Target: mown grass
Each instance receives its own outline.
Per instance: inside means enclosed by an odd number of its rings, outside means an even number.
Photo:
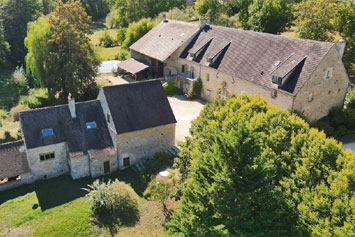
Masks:
[[[85,196],[86,192],[81,189],[94,181],[90,178],[85,178],[73,181],[69,176],[62,176],[57,178],[37,182],[33,184],[27,185],[0,193],[0,236],[96,236],[101,235],[106,236],[112,234],[110,226],[99,225],[94,222],[91,214],[89,205]],[[136,226],[120,228],[117,233],[119,236],[124,233],[129,235],[135,233],[148,236],[152,233],[156,236],[160,236],[162,233],[161,225],[164,220],[164,217],[156,202],[149,202],[140,198],[141,221]],[[131,169],[127,169],[123,171],[118,171],[104,178],[105,180],[112,179],[118,179],[131,185],[137,194],[141,196],[145,188],[145,184],[140,175]]]
[[[120,46],[105,48],[101,46],[99,46],[99,40],[105,30],[105,29],[101,28],[97,28],[93,31],[95,32],[90,36],[91,42],[93,44],[95,51],[98,56],[99,60],[103,61],[112,60],[113,60],[120,50]],[[114,39],[116,39],[116,35],[117,31],[116,29],[106,29],[109,35]]]

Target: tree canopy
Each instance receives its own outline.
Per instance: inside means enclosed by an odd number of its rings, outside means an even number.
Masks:
[[[88,37],[92,32],[90,28],[90,19],[78,0],[64,4],[59,0],[54,11],[46,17],[41,18],[35,22],[31,24],[26,40],[26,46],[29,52],[26,58],[27,71],[32,74],[38,84],[49,89],[49,93],[52,98],[58,94],[63,100],[67,96],[69,92],[78,98],[84,98],[95,86],[94,77],[95,77],[98,63]]]
[[[175,162],[182,175],[182,182],[186,183],[179,207],[165,227],[167,235],[205,236],[210,235],[241,236],[268,236],[305,235],[320,236],[351,235],[355,229],[355,198],[353,194],[355,190],[354,180],[355,174],[355,154],[349,151],[345,153],[335,140],[326,138],[325,134],[309,127],[307,123],[295,115],[266,104],[265,100],[258,96],[239,95],[225,100],[219,100],[214,103],[206,105],[198,118],[192,123],[191,136],[183,145],[182,150]]]
[[[291,6],[287,0],[255,0],[250,6],[248,11],[250,16],[248,20],[248,25],[251,30],[276,34],[283,32],[291,26],[291,22],[293,19],[293,15],[291,11]]]

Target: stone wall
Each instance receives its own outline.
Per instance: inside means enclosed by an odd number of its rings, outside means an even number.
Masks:
[[[100,158],[90,159],[90,164],[91,176],[94,178],[104,175],[105,175],[104,168],[104,162],[109,161],[110,163],[110,173],[115,171],[118,170],[118,161],[116,156],[112,156],[110,157]]]
[[[116,130],[111,113],[109,109],[107,101],[102,89],[101,88],[98,98],[99,100],[103,111],[110,135],[114,145],[115,151],[117,151],[117,135]],[[108,121],[108,116],[110,119],[110,121]]]
[[[39,179],[43,179],[55,177],[69,172],[69,168],[67,156],[67,151],[65,143],[60,143],[58,144],[50,145],[27,150],[27,155],[29,166],[35,180]],[[55,158],[43,161],[40,160],[40,154],[44,153],[48,153],[50,152],[55,152]]]
[[[230,95],[232,94],[236,95],[245,93],[250,95],[254,95],[258,94],[265,98],[267,102],[276,106],[281,109],[286,109],[291,111],[293,103],[293,96],[286,92],[277,91],[276,97],[273,97],[273,90],[239,78],[233,77],[232,76],[209,67],[200,65],[194,62],[189,61],[184,59],[180,59],[176,62],[181,74],[181,65],[185,64],[188,65],[189,72],[192,65],[195,69],[196,77],[200,77],[203,83],[202,96],[206,101],[211,102],[216,101],[219,97],[221,92],[226,95]],[[207,77],[207,72],[209,76],[209,80]]]
[[[90,174],[89,163],[89,159],[87,155],[86,156],[71,158],[69,159],[70,171],[71,175],[73,179],[77,179],[91,175]]]
[[[335,106],[339,107],[343,107],[344,100],[349,83],[349,80],[343,64],[341,60],[339,60],[339,55],[334,46],[321,62],[317,69],[313,73],[310,79],[305,84],[296,96],[294,104],[294,110],[303,113],[311,122],[319,119],[327,115],[330,109]],[[329,79],[326,79],[326,74],[329,69],[331,70]]]
[[[152,157],[156,153],[162,151],[166,151],[174,145],[175,141],[175,124],[170,124],[161,126],[142,130],[118,135],[118,147],[119,167],[120,169],[124,168],[123,159],[129,157],[131,165],[141,161],[142,160],[147,157]]]
[[[21,179],[20,180],[12,181],[2,184],[0,184],[0,192],[3,191],[14,188],[18,187],[24,184],[28,184],[33,182],[35,181],[33,176],[32,173],[28,172],[29,173],[22,174],[20,175]]]

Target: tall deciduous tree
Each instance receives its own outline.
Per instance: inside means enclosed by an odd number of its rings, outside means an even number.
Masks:
[[[48,88],[52,98],[58,94],[63,100],[70,91],[75,97],[84,98],[95,86],[94,76],[95,78],[98,63],[88,37],[92,32],[89,25],[91,21],[79,1],[71,1],[65,4],[59,0],[54,11],[47,18],[41,19],[37,22],[32,24],[26,40],[26,44],[29,50],[29,53],[26,59],[28,71],[32,73],[40,85]],[[37,51],[38,47],[42,47],[42,50]],[[37,30],[39,30],[39,35],[37,35]],[[40,30],[41,26],[44,29]],[[48,53],[47,57],[44,55]]]
[[[240,22],[243,28],[243,29],[248,30],[249,28],[248,22],[249,18],[249,7],[253,2],[253,0],[239,0],[238,3],[239,1],[240,12],[239,10],[238,17]]]
[[[2,22],[0,22],[0,68],[2,65],[3,67],[6,62],[6,58],[10,50],[10,46],[8,42],[6,41],[4,33],[4,28]]]
[[[332,41],[333,37],[329,33],[334,30],[334,23],[336,11],[337,4],[337,0],[308,0],[306,1],[302,1],[295,6],[295,14],[296,20],[295,22],[299,36],[303,38],[324,41]]]
[[[291,26],[291,22],[293,18],[291,10],[291,6],[287,0],[256,0],[249,6],[249,14],[250,16],[248,20],[248,24],[251,30],[276,34],[283,32],[289,27]]]
[[[197,12],[199,15],[209,17],[212,23],[214,23],[221,13],[222,11],[223,6],[222,5],[218,0],[198,0],[195,5],[195,8]]]
[[[186,184],[179,207],[165,227],[168,235],[197,236],[287,236],[312,235],[316,236],[350,234],[355,230],[354,201],[354,192],[353,175],[355,171],[353,152],[345,154],[341,146],[334,139],[326,139],[325,134],[309,127],[307,123],[295,115],[266,104],[265,100],[258,96],[252,97],[241,95],[224,101],[220,100],[205,107],[198,118],[193,122],[191,130],[192,137],[184,144],[181,153],[175,163],[185,179]],[[344,180],[344,185],[337,187]],[[327,229],[321,230],[325,224]]]

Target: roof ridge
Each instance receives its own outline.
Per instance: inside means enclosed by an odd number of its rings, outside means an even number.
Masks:
[[[124,84],[113,85],[105,86],[102,87],[103,89],[110,88],[124,87],[131,86],[135,84],[147,84],[157,81],[161,82],[160,81],[159,79],[150,79],[148,80],[140,81],[136,81]]]

